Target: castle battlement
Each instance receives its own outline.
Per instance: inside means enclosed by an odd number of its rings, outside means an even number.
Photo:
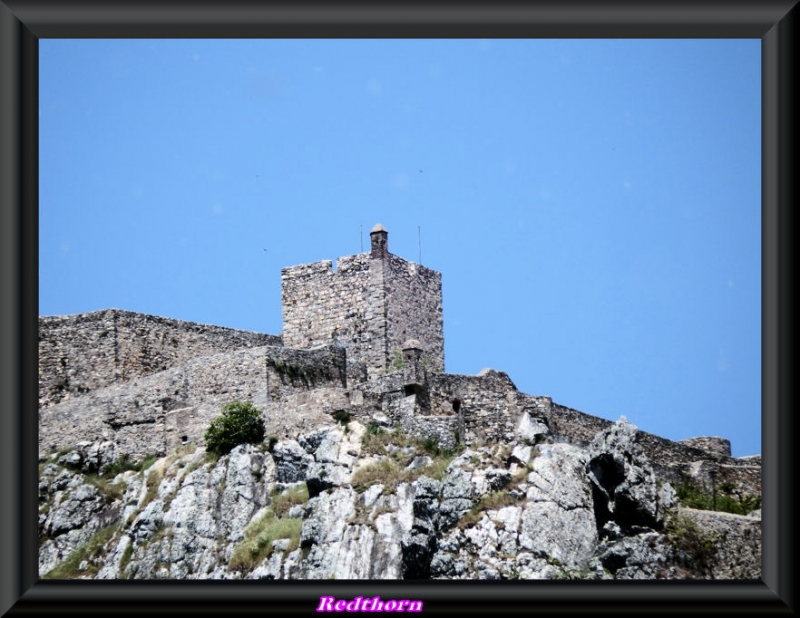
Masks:
[[[422,362],[431,371],[444,372],[444,350],[441,273],[389,253],[388,232],[379,224],[371,231],[371,252],[338,258],[335,271],[331,259],[282,269],[283,342],[286,347],[306,349],[323,345],[338,345],[346,349],[349,357],[366,364],[368,373],[372,378],[386,371],[401,357],[403,343],[410,339],[419,341]]]

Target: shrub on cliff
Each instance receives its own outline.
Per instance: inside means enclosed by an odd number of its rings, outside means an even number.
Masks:
[[[228,454],[236,445],[246,443],[261,443],[265,436],[265,427],[261,412],[249,402],[235,401],[223,407],[222,415],[213,420],[205,434],[206,447],[208,451],[220,455]]]

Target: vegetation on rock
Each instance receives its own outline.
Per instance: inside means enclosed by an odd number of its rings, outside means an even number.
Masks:
[[[223,455],[228,453],[239,444],[248,443],[256,444],[262,442],[265,436],[265,426],[262,413],[249,402],[235,401],[223,407],[221,416],[213,420],[205,434],[206,447],[209,452],[219,455]]]
[[[741,515],[747,515],[761,507],[761,497],[744,493],[737,493],[731,483],[722,483],[719,489],[711,492],[705,491],[686,477],[681,484],[676,487],[676,493],[681,503],[685,506],[696,509],[726,512]]]

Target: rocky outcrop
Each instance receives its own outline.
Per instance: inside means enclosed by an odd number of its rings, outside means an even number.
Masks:
[[[589,459],[585,467],[591,482],[596,522],[602,533],[617,535],[644,529],[659,529],[663,527],[665,512],[675,503],[675,493],[670,486],[659,483],[637,441],[637,429],[622,416],[620,421],[598,434],[589,447]]]
[[[760,519],[681,508],[671,487],[658,479],[637,441],[637,429],[622,419],[597,435],[588,447],[551,441],[546,423],[530,417],[519,423],[517,435],[511,442],[465,448],[456,453],[444,452],[435,444],[355,421],[331,424],[260,445],[241,445],[217,461],[200,447],[186,445],[143,469],[120,472],[110,444],[87,443],[43,461],[40,474],[40,573],[43,577],[117,579],[543,579],[566,578],[599,579],[757,578],[760,574]]]

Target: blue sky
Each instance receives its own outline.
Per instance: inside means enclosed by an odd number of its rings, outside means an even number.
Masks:
[[[280,268],[355,253],[369,247],[369,230],[379,221],[389,230],[389,251],[413,261],[420,261],[443,274],[446,371],[473,375],[487,366],[507,372],[519,389],[613,421],[623,415],[641,429],[672,439],[714,434],[730,438],[734,456],[761,453],[760,40],[66,40],[40,40],[40,170],[39,315],[72,314],[111,307],[277,335],[281,331]]]

